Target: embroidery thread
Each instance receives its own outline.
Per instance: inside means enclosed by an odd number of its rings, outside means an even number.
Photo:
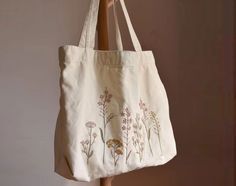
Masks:
[[[116,115],[108,110],[109,103],[111,102],[112,95],[108,91],[106,87],[102,95],[100,95],[99,100],[97,103],[100,111],[99,116],[101,116],[103,123],[102,127],[99,127],[102,143],[103,141],[103,163],[105,163],[105,159],[106,147],[110,150],[112,158],[113,158],[114,166],[116,166],[121,156],[124,155],[125,160],[126,164],[127,164],[132,152],[136,153],[138,156],[141,163],[144,154],[145,142],[145,138],[144,131],[145,131],[150,151],[153,156],[153,152],[150,140],[151,140],[151,130],[157,135],[160,147],[161,154],[162,156],[162,150],[160,134],[161,128],[157,114],[153,111],[149,112],[145,103],[140,99],[139,103],[140,113],[137,113],[133,121],[132,115],[128,107],[124,107],[120,114],[122,124],[121,128],[122,132],[122,143],[120,140],[112,138],[113,139],[106,140],[107,136],[106,134],[107,126]],[[93,131],[96,126],[96,123],[92,121],[88,121],[85,125],[88,131],[88,138],[80,142],[82,146],[82,152],[86,155],[87,163],[88,165],[90,158],[94,155],[93,145],[97,137],[97,133]],[[133,136],[131,130],[131,126],[133,129]],[[130,147],[132,143],[134,148]]]
[[[105,161],[105,149],[106,133],[106,128],[109,123],[115,116],[115,114],[111,113],[108,112],[108,104],[111,102],[112,94],[110,94],[107,89],[104,90],[104,94],[100,95],[100,99],[97,103],[100,109],[100,114],[98,114],[102,117],[103,121],[103,128],[99,127],[101,138],[103,142],[103,164]]]
[[[123,136],[124,140],[123,144],[124,143],[125,152],[126,164],[127,164],[129,158],[132,151],[132,149],[129,149],[130,137],[130,133],[132,121],[131,114],[127,106],[121,113],[122,121],[122,130],[124,135]]]
[[[132,139],[134,147],[135,147],[136,153],[137,154],[138,154],[140,162],[142,161],[144,149],[144,139],[142,133],[142,124],[140,124],[140,116],[137,112],[135,119],[135,123],[133,125],[133,135]]]
[[[95,123],[91,121],[90,121],[85,124],[85,126],[86,126],[88,130],[88,134],[89,138],[85,140],[83,140],[80,142],[82,146],[82,151],[86,156],[87,160],[87,164],[89,163],[89,159],[92,157],[94,150],[93,152],[92,147],[94,143],[97,136],[97,135],[94,131],[93,133],[93,128],[97,127],[96,126],[96,123]]]
[[[141,120],[145,128],[145,129],[147,136],[149,147],[151,153],[153,156],[153,153],[150,141],[151,137],[151,128],[150,124],[149,126],[147,125],[148,119],[148,118],[147,114],[148,110],[145,103],[140,99],[139,105],[141,112],[142,110],[142,115]]]
[[[122,154],[123,156],[123,145],[121,141],[117,139],[109,139],[106,143],[111,152],[111,155],[113,159],[114,167],[116,166],[119,159]]]
[[[161,156],[163,154],[162,152],[162,148],[161,144],[160,135],[161,127],[156,113],[152,111],[150,113],[150,120],[154,123],[154,127],[153,128],[154,132],[158,137],[160,148],[161,152]]]

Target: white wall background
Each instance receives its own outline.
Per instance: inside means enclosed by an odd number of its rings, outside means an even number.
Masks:
[[[82,24],[88,5],[88,1],[80,0],[72,0],[68,1],[58,0],[24,0],[20,1],[12,0],[0,0],[0,54],[1,58],[0,69],[0,149],[0,186],[48,186],[99,185],[95,182],[90,184],[74,184],[59,177],[53,171],[53,143],[54,131],[57,114],[59,107],[59,76],[58,47],[65,44],[76,44],[80,34]]]
[[[155,0],[139,1],[126,0],[128,8],[136,30],[144,49],[153,49],[158,61],[157,66],[167,90],[170,101],[171,115],[178,147],[178,156],[165,166],[144,169],[115,177],[114,185],[142,186],[146,185],[153,186],[159,185],[166,186],[210,186],[233,186],[233,41],[233,0],[206,0],[202,1],[190,0]],[[98,185],[98,181],[90,183],[77,183],[66,180],[56,175],[53,171],[53,139],[56,119],[59,107],[59,76],[58,47],[65,44],[77,44],[79,39],[83,21],[87,10],[89,1],[85,0],[0,0],[0,186],[69,186]],[[131,46],[127,34],[124,34],[126,48]]]

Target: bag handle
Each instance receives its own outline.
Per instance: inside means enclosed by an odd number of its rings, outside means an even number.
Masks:
[[[117,15],[116,8],[115,0],[113,0],[113,6],[112,4],[113,10],[113,15],[115,23],[116,40],[116,43],[118,50],[122,51],[123,50],[123,46],[121,38],[120,28],[119,27]],[[81,47],[86,48],[86,37],[88,34],[89,17],[90,15],[88,14],[85,21],[83,29],[82,34],[79,45]],[[91,48],[93,47],[88,47]]]
[[[126,22],[128,27],[129,33],[131,37],[132,42],[135,49],[135,51],[142,51],[142,48],[135,32],[129,16],[124,0],[119,0],[124,14]]]
[[[117,13],[116,8],[116,0],[113,0],[113,6],[112,4],[113,9],[113,13],[115,24],[116,41],[116,42],[118,50],[123,51],[123,45],[121,37],[120,29],[119,26]]]
[[[94,48],[95,44],[96,27],[100,0],[91,0],[89,11],[86,17],[84,25],[79,44],[80,47],[87,48]],[[142,51],[142,49],[134,30],[128,14],[128,12],[125,5],[124,0],[119,0],[123,11],[128,28],[135,51]],[[116,42],[119,50],[123,50],[123,48],[119,27],[118,22],[114,0],[113,1],[113,11],[115,20],[116,34]]]

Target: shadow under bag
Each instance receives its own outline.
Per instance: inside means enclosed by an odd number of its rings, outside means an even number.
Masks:
[[[123,0],[119,0],[126,20],[131,38],[135,51],[128,51],[123,49],[115,6],[115,2],[113,5],[113,11],[115,19],[116,41],[118,50],[108,51],[95,50],[95,37],[99,4],[99,0],[91,0],[90,8],[86,18],[80,41],[79,46],[66,45],[62,47],[61,69],[60,88],[61,86],[60,107],[60,111],[58,115],[54,141],[55,163],[55,172],[68,179],[79,181],[89,181],[103,177],[107,177],[150,166],[156,166],[164,164],[171,160],[177,153],[175,140],[169,114],[169,109],[167,95],[158,73],[152,51],[143,51],[132,26],[128,13]]]

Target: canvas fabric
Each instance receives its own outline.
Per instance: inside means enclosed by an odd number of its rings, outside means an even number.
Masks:
[[[67,45],[62,47],[64,54],[61,70],[60,86],[61,90],[60,101],[60,109],[57,120],[54,143],[55,172],[68,179],[79,181],[90,181],[99,178],[112,176],[146,167],[162,165],[171,160],[177,153],[175,139],[169,113],[169,106],[166,92],[157,70],[153,53],[151,50],[143,51],[131,23],[125,4],[123,0],[119,0],[125,17],[131,38],[134,47],[134,51],[123,50],[123,47],[116,13],[115,2],[113,8],[115,21],[117,50],[105,51],[95,49],[95,40],[97,20],[99,4],[99,0],[91,0],[90,7],[84,25],[79,44],[79,46]]]

